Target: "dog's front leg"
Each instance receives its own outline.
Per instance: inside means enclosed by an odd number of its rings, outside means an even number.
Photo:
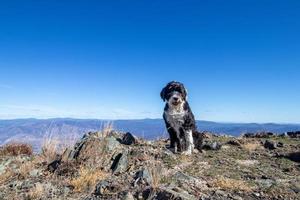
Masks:
[[[194,147],[193,137],[192,132],[192,130],[186,130],[184,136],[185,136],[186,148],[184,152],[182,153],[186,155],[191,155],[193,151]]]

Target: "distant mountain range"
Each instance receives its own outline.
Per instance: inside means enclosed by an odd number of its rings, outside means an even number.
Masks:
[[[131,132],[137,136],[149,139],[153,139],[161,137],[167,137],[168,135],[165,129],[163,120],[161,119],[122,120],[117,120],[109,121],[105,120],[87,119],[58,118],[56,119],[27,119],[5,120],[0,120],[0,145],[12,141],[19,141],[33,143],[38,149],[44,136],[57,136],[69,139],[77,139],[87,132],[100,130],[108,122],[113,124],[114,129],[127,132]],[[208,131],[220,134],[226,134],[236,136],[248,132],[270,131],[277,133],[281,133],[289,131],[296,131],[300,130],[300,124],[282,124],[268,123],[264,124],[252,123],[221,123],[206,121],[197,121],[198,129],[201,131]]]

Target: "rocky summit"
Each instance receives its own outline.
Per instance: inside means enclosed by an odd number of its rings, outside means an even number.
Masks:
[[[7,145],[0,148],[0,199],[7,200],[18,199],[68,199],[72,200],[79,199],[92,200],[109,199],[132,200],[161,200],[168,199],[181,200],[230,199],[234,200],[251,199],[300,199],[300,138],[291,133],[279,135],[269,133],[261,134],[247,134],[241,137],[220,136],[203,132],[204,138],[202,151],[195,150],[191,156],[175,154],[168,148],[169,141],[165,139],[147,141],[136,137],[130,133],[124,133],[113,131],[106,132],[92,132],[85,135],[73,146],[65,147],[54,142],[47,144],[40,153],[34,154],[26,147],[17,145],[11,146]]]

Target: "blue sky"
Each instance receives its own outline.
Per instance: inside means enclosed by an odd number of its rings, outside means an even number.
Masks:
[[[189,101],[197,119],[230,122],[285,122],[300,123],[300,1],[253,0],[237,1],[140,1],[17,1],[0,2],[0,119],[33,117],[40,118],[65,117],[114,119],[161,118],[163,105],[159,95],[160,90],[168,81],[175,80],[183,82],[189,90]]]

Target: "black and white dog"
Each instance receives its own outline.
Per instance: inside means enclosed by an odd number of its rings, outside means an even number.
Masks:
[[[194,147],[200,150],[202,142],[201,134],[197,132],[194,116],[191,110],[187,101],[187,92],[183,84],[179,82],[172,81],[165,86],[162,90],[160,95],[163,101],[167,101],[166,105],[165,105],[163,117],[168,131],[170,136],[170,147],[174,149],[175,153],[180,152],[183,154],[188,155],[192,154]]]

